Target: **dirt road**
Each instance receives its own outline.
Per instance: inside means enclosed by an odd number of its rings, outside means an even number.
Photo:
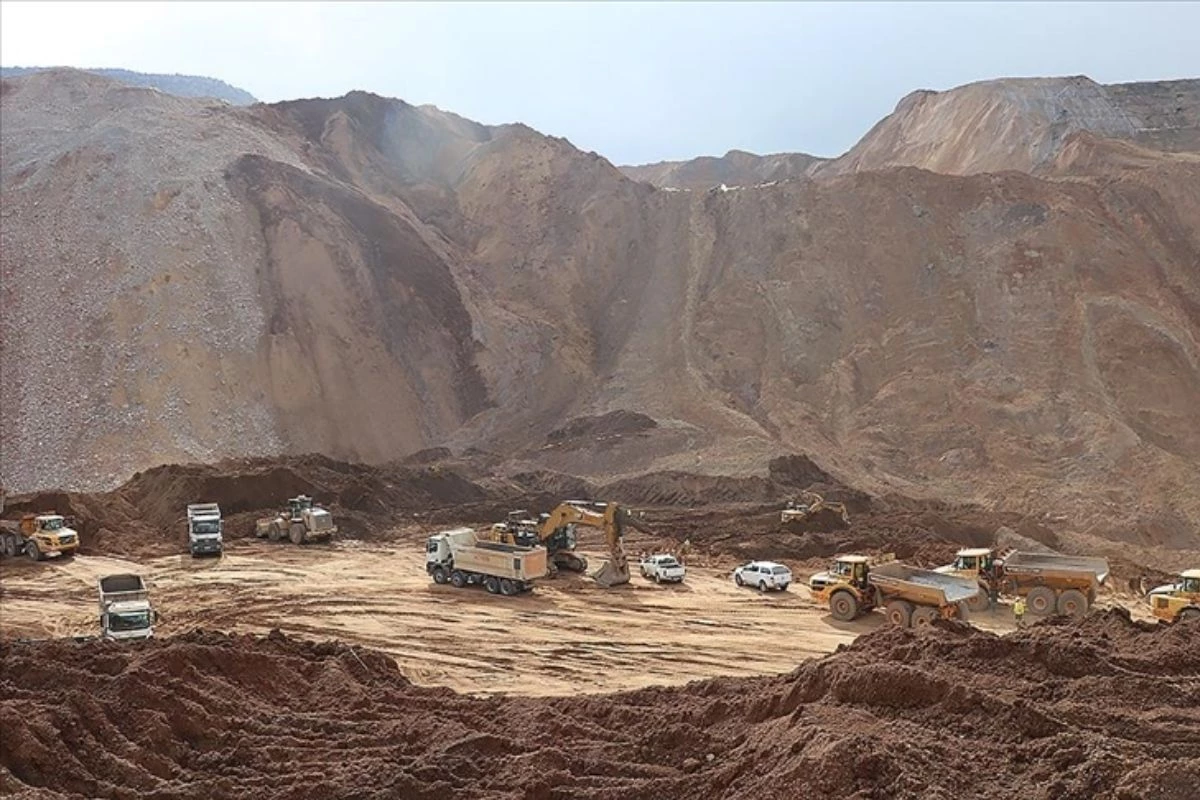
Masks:
[[[302,547],[238,542],[220,560],[194,560],[181,554],[138,563],[107,557],[79,556],[67,563],[7,561],[0,565],[3,612],[0,616],[0,635],[37,637],[95,633],[96,629],[95,580],[102,574],[135,570],[150,579],[154,603],[163,615],[156,632],[170,634],[198,628],[261,633],[273,628],[315,639],[334,638],[375,648],[393,655],[406,675],[419,684],[448,686],[467,693],[505,692],[529,695],[561,695],[675,684],[721,675],[763,675],[789,671],[806,658],[826,653],[884,622],[878,614],[845,625],[812,604],[806,588],[796,583],[787,593],[763,594],[734,586],[725,570],[692,567],[686,584],[660,587],[635,576],[630,586],[606,590],[579,576],[561,576],[541,582],[535,593],[517,598],[493,596],[478,588],[462,589],[433,585],[424,572],[422,548],[406,544],[388,546],[343,540],[329,547]],[[978,626],[996,631],[1010,627],[1008,614],[977,615]]]

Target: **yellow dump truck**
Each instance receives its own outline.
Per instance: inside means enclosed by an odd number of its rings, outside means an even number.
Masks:
[[[849,621],[881,607],[890,622],[901,627],[926,627],[938,618],[967,620],[968,616],[968,601],[981,590],[976,580],[913,567],[896,561],[890,556],[872,558],[861,555],[836,556],[829,571],[815,574],[810,578],[809,585],[815,602],[828,605],[831,615],[839,621]]]
[[[531,547],[482,540],[472,528],[459,528],[434,534],[427,540],[426,569],[436,584],[450,584],[458,588],[474,584],[482,585],[491,594],[515,595],[532,589],[534,581],[548,574],[548,551],[542,546]]]
[[[1200,619],[1200,569],[1190,569],[1182,572],[1177,583],[1157,587],[1149,592],[1147,597],[1151,610],[1155,617],[1170,622],[1193,619]]]
[[[48,557],[59,556],[68,557],[74,554],[79,544],[79,537],[76,531],[69,527],[65,518],[51,511],[43,514],[25,514],[17,524],[7,523],[0,531],[0,552],[9,557],[24,555],[34,561],[38,561]]]
[[[1047,616],[1056,613],[1071,616],[1082,616],[1095,601],[1099,587],[1105,583],[1109,574],[1109,564],[1105,558],[1013,551],[996,556],[991,548],[960,549],[953,564],[937,568],[937,572],[964,577],[976,577],[986,596],[973,602],[972,611],[986,608],[989,600],[1002,594],[1025,597],[1028,613],[1037,616]]]

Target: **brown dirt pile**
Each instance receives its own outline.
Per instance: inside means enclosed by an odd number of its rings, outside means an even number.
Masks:
[[[1200,775],[1200,656],[1195,649],[1196,624],[1151,628],[1114,611],[1073,624],[1044,623],[1004,638],[952,623],[925,634],[883,628],[830,657],[802,664],[790,675],[766,679],[715,679],[678,688],[566,699],[472,698],[412,685],[379,653],[335,643],[313,644],[275,634],[262,638],[202,632],[133,646],[62,641],[0,645],[0,787],[10,793],[37,786],[69,797],[207,797],[716,798],[760,797],[766,785],[785,795],[878,798],[1186,798]]]

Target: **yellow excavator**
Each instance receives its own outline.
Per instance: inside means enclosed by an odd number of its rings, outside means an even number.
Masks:
[[[622,539],[625,523],[642,530],[641,521],[615,503],[594,503],[586,501],[567,501],[560,504],[548,514],[543,514],[536,520],[526,517],[525,512],[513,512],[506,521],[492,526],[488,533],[492,540],[508,544],[530,546],[539,544],[547,548],[551,573],[561,569],[582,573],[587,571],[587,559],[574,552],[577,544],[575,526],[593,527],[603,531],[611,558],[592,578],[601,585],[607,587],[628,583],[630,579],[630,570]]]

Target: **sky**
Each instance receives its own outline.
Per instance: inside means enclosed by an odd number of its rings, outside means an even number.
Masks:
[[[729,149],[839,156],[914,89],[943,89],[988,78],[1085,74],[1102,83],[1194,77],[1200,75],[1200,3],[728,3],[250,3],[61,3],[0,1],[0,62],[5,66],[121,67],[138,71],[207,75],[245,89],[263,101],[338,95],[357,89],[439,107],[485,123],[521,122],[620,164],[724,154]]]

